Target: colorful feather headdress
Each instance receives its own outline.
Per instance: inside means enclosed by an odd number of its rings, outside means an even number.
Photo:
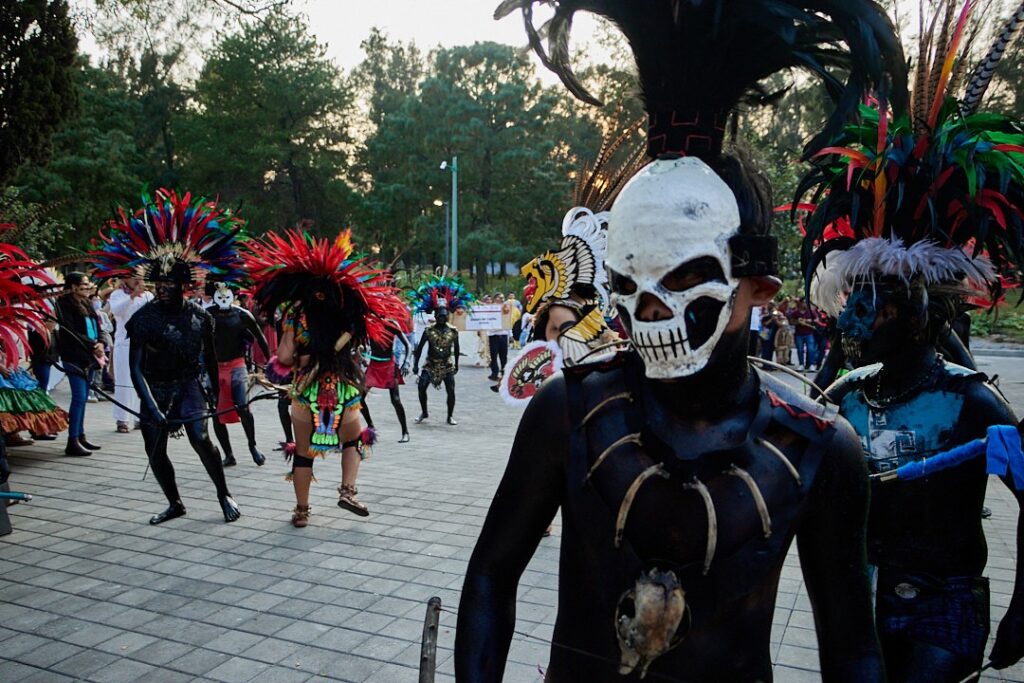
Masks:
[[[10,368],[16,366],[20,355],[28,349],[27,331],[34,330],[44,338],[49,337],[45,327],[46,320],[52,317],[46,297],[55,293],[56,284],[43,267],[30,259],[24,251],[15,245],[0,241],[0,349],[5,367]],[[13,224],[0,224],[0,235],[16,228]]]
[[[434,275],[414,289],[407,292],[407,297],[414,313],[432,313],[439,308],[443,308],[450,312],[459,309],[469,309],[475,301],[474,295],[467,290],[458,276]]]
[[[614,160],[617,153],[634,136],[642,121],[637,121],[612,140],[605,140],[593,166],[585,165],[580,173],[574,195],[574,207],[565,214],[562,224],[562,239],[558,250],[545,252],[523,265],[520,274],[528,281],[523,293],[526,312],[534,313],[547,303],[568,299],[573,292],[585,299],[600,298],[600,309],[610,312],[604,257],[607,250],[607,224],[610,206],[625,183],[647,161],[642,146],[626,155],[625,159],[616,164]]]
[[[810,294],[817,304],[834,315],[841,310],[843,297],[857,283],[888,277],[907,281],[920,275],[927,285],[963,282],[965,291],[989,289],[998,297],[1001,274],[1013,281],[1019,278],[1024,230],[1024,132],[1021,122],[998,114],[977,111],[1000,57],[1024,19],[1024,3],[1007,23],[959,96],[967,69],[966,54],[977,30],[971,23],[975,2],[967,0],[957,13],[957,0],[946,0],[923,31],[909,112],[879,98],[860,105],[860,122],[847,125],[827,148],[822,149],[798,189],[798,199],[813,191],[811,202],[817,205],[807,225],[801,258]],[[826,231],[836,220],[848,219],[854,236],[829,241]]]
[[[252,297],[263,312],[275,312],[279,307],[292,308],[312,307],[316,302],[333,301],[337,310],[330,312],[353,337],[357,346],[369,339],[385,345],[390,344],[394,323],[408,315],[396,289],[390,283],[390,273],[370,266],[364,258],[352,258],[354,248],[349,230],[344,230],[334,239],[319,238],[294,228],[281,234],[268,232],[260,239],[246,242],[243,258],[253,281]]]
[[[237,282],[245,276],[242,260],[238,252],[238,240],[244,224],[240,218],[221,208],[213,201],[186,193],[180,197],[175,190],[160,188],[151,197],[144,192],[141,208],[131,215],[123,208],[119,208],[116,217],[108,223],[106,232],[101,231],[99,241],[94,240],[89,255],[96,264],[94,274],[99,278],[139,276],[147,280],[167,278],[186,283],[201,282],[208,278],[223,282]]]

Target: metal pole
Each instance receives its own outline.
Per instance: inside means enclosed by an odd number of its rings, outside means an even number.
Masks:
[[[436,666],[436,652],[438,632],[439,615],[441,607],[441,599],[433,596],[428,602],[425,618],[421,646],[421,654],[419,676],[419,683],[434,683]]]
[[[458,171],[457,156],[452,156],[452,190],[451,211],[452,267],[453,271],[458,271],[459,267],[458,236]]]
[[[445,240],[444,263],[449,265],[451,264],[450,255],[451,255],[450,248],[450,202],[443,202],[445,217],[445,227],[444,236]]]

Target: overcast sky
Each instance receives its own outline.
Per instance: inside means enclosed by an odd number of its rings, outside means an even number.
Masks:
[[[492,19],[497,0],[294,0],[293,7],[308,16],[311,30],[327,47],[328,55],[347,71],[362,61],[364,55],[359,46],[374,25],[381,28],[392,38],[405,42],[414,41],[424,53],[439,45],[447,47],[471,44],[477,41],[491,41],[520,46],[526,46],[526,38],[521,15],[517,12],[499,21]],[[584,45],[593,35],[595,21],[587,14],[581,13],[573,26],[573,45]],[[540,71],[547,71],[536,62]]]

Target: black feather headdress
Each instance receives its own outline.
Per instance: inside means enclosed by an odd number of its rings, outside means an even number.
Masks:
[[[570,64],[569,37],[574,14],[583,10],[608,18],[622,31],[632,50],[639,73],[641,92],[649,118],[648,153],[652,156],[669,152],[700,156],[718,154],[724,140],[727,118],[739,102],[763,100],[769,95],[760,82],[779,71],[792,68],[803,69],[822,79],[837,105],[822,133],[808,147],[808,152],[818,149],[845,124],[867,90],[893,91],[893,105],[901,110],[907,103],[898,95],[905,92],[906,69],[900,45],[885,13],[873,0],[506,0],[495,10],[496,19],[520,9],[531,45],[545,65],[556,73],[575,96],[592,104],[600,104],[577,79]],[[534,5],[552,6],[555,15],[539,29],[534,24]]]

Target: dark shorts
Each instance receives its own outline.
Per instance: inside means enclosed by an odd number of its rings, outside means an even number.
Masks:
[[[184,420],[204,413],[208,408],[197,378],[193,378],[181,382],[169,383],[150,383],[150,389],[157,404],[168,420]],[[141,415],[144,420],[149,417],[145,401],[141,407]]]
[[[983,577],[951,577],[941,578],[883,569],[879,573],[876,600],[877,627],[881,638],[905,638],[935,646],[968,660],[981,662],[990,629],[988,580]]]

